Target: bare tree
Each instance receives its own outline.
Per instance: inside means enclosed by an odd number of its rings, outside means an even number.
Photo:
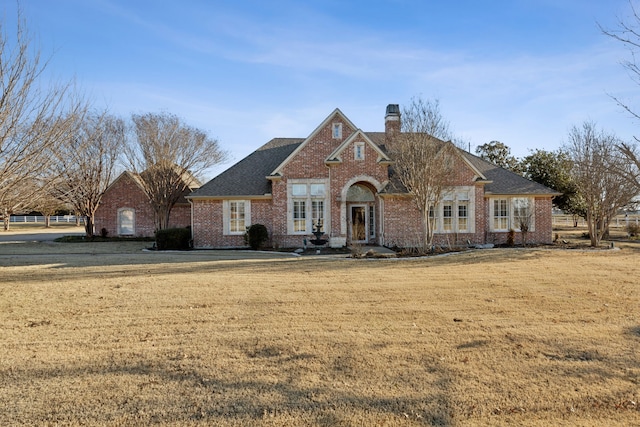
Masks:
[[[57,196],[72,206],[77,215],[85,216],[85,235],[90,238],[94,235],[94,217],[103,195],[115,175],[117,162],[124,148],[125,128],[123,120],[104,113],[91,113],[77,118],[76,128],[67,143],[59,147],[53,152],[56,158],[54,166],[54,173],[58,178],[55,184]]]
[[[640,48],[640,15],[635,6],[633,1],[629,0],[631,16],[628,20],[619,19],[617,28],[609,30],[600,26],[600,30],[606,35],[620,42],[630,50],[631,59],[621,61],[623,66],[628,72],[630,77],[635,83],[640,85],[640,66],[636,61],[636,56],[639,52]],[[616,103],[637,119],[640,119],[640,113],[636,112],[635,108],[631,106],[625,101],[618,97],[612,96]]]
[[[626,160],[631,163],[631,167],[629,169],[628,167],[621,171],[623,173],[627,172],[627,177],[631,182],[638,189],[637,192],[640,196],[640,153],[638,148],[636,144],[628,143],[621,142],[618,146],[618,148],[622,153]]]
[[[620,209],[628,205],[637,194],[638,187],[628,178],[633,172],[632,165],[619,149],[620,143],[614,135],[597,129],[593,122],[586,122],[580,127],[575,126],[570,130],[568,142],[564,148],[568,153],[573,163],[571,173],[578,190],[584,200],[586,211],[586,219],[592,246],[598,246],[601,240],[607,231],[610,222]]]
[[[40,176],[52,160],[47,154],[49,148],[63,141],[72,125],[72,117],[84,105],[79,98],[74,100],[69,97],[70,85],[45,85],[42,81],[43,72],[48,64],[40,60],[40,53],[31,47],[31,42],[22,18],[19,13],[15,41],[11,39],[0,27],[0,88],[2,95],[0,99],[0,214],[4,218],[5,229],[8,229],[10,214],[22,208],[31,201],[39,189],[37,185],[32,185],[35,178]]]
[[[407,107],[403,109],[401,128],[401,132],[392,143],[389,148],[393,161],[393,172],[412,197],[414,202],[422,217],[423,229],[422,241],[425,251],[432,247],[436,222],[435,207],[441,202],[445,192],[451,188],[452,178],[454,174],[457,150],[451,142],[444,142],[443,139],[450,139],[449,126],[440,113],[438,101],[425,101],[419,98],[414,98]]]
[[[51,228],[51,216],[64,207],[63,201],[56,197],[52,188],[50,188],[48,184],[43,188],[41,189],[39,197],[34,201],[33,210],[39,212],[44,216],[45,228]]]
[[[523,246],[526,246],[527,242],[528,233],[533,224],[534,215],[529,198],[513,198],[514,210],[514,221],[520,232]]]
[[[145,192],[149,198],[154,211],[156,230],[168,228],[171,210],[178,200],[200,184],[196,178],[207,169],[225,160],[227,154],[219,148],[218,141],[208,136],[206,132],[186,124],[177,116],[167,113],[149,113],[132,116],[134,135],[126,148],[127,165],[133,172],[139,175]]]

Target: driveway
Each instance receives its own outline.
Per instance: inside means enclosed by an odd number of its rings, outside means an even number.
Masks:
[[[0,242],[18,242],[49,241],[55,240],[57,238],[69,235],[84,235],[84,228],[72,226],[66,227],[56,226],[48,229],[41,226],[34,226],[32,229],[21,227],[19,229],[6,231],[0,231]]]

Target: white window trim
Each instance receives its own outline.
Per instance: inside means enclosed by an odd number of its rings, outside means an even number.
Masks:
[[[251,200],[223,200],[223,235],[244,235],[247,227],[251,225]],[[231,213],[230,210],[231,206],[231,202],[237,203],[238,202],[244,203],[245,217],[245,229],[239,232],[232,232],[230,228]]]
[[[330,223],[329,218],[328,204],[329,198],[329,181],[326,179],[292,179],[287,181],[287,233],[291,235],[310,235],[314,230],[312,201],[323,200],[323,232],[329,235],[328,227]],[[306,218],[305,230],[301,231],[295,231],[293,213],[294,215],[294,201],[300,201],[305,200],[305,220]],[[294,184],[303,184],[307,185],[306,196],[292,196],[292,189]],[[311,185],[320,184],[324,185],[324,196],[311,195]]]
[[[123,207],[118,209],[117,214],[117,231],[118,235],[123,236],[131,236],[135,235],[136,225],[136,211],[134,208],[128,207]],[[133,213],[132,224],[132,231],[129,235],[129,233],[125,234],[120,231],[122,231],[121,220],[121,214],[125,211],[132,211]]]
[[[514,199],[528,199],[532,218],[530,227],[528,232],[535,232],[535,197],[495,197],[489,199],[489,228],[491,232],[507,232],[512,229],[517,232],[521,231],[517,223],[515,215],[515,206]],[[499,229],[494,227],[494,200],[507,200],[507,213],[508,217],[506,229]]]
[[[535,198],[531,197],[513,197],[510,201],[511,208],[510,211],[513,227],[512,227],[515,231],[520,232],[519,224],[516,220],[515,209],[515,205],[514,200],[519,199],[528,199],[528,206],[530,213],[531,217],[531,221],[528,232],[532,232],[535,231]]]
[[[332,135],[332,139],[342,139],[342,123],[333,123],[331,129]],[[336,129],[337,131],[337,136],[336,133]]]
[[[365,143],[363,142],[356,142],[352,145],[354,145],[353,154],[354,152],[354,160],[357,161],[361,161],[365,160]],[[357,154],[360,153],[360,155]]]
[[[475,188],[470,186],[463,187],[455,187],[453,191],[449,192],[443,196],[441,201],[437,205],[434,210],[436,216],[434,233],[441,234],[471,234],[475,233]],[[458,207],[461,202],[467,203],[467,230],[458,230],[459,222],[459,212]],[[452,208],[451,225],[451,230],[444,230],[444,205],[451,204]]]

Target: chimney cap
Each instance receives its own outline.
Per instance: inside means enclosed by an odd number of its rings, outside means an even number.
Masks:
[[[400,109],[399,104],[389,104],[386,108],[386,114],[387,116],[392,115],[400,115]]]

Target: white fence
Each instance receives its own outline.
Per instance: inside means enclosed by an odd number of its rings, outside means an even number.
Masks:
[[[45,223],[45,216],[23,215],[12,215],[10,218],[10,223]],[[63,216],[50,216],[50,223],[76,223],[76,216],[72,215],[65,215]],[[84,217],[80,217],[79,220],[80,224],[84,224]]]
[[[613,227],[626,227],[630,223],[640,224],[640,215],[619,215],[615,217],[612,221],[610,225]],[[553,226],[568,226],[572,227],[574,224],[574,220],[573,216],[564,214],[553,214]],[[586,227],[586,221],[582,218],[578,218],[578,227]]]

